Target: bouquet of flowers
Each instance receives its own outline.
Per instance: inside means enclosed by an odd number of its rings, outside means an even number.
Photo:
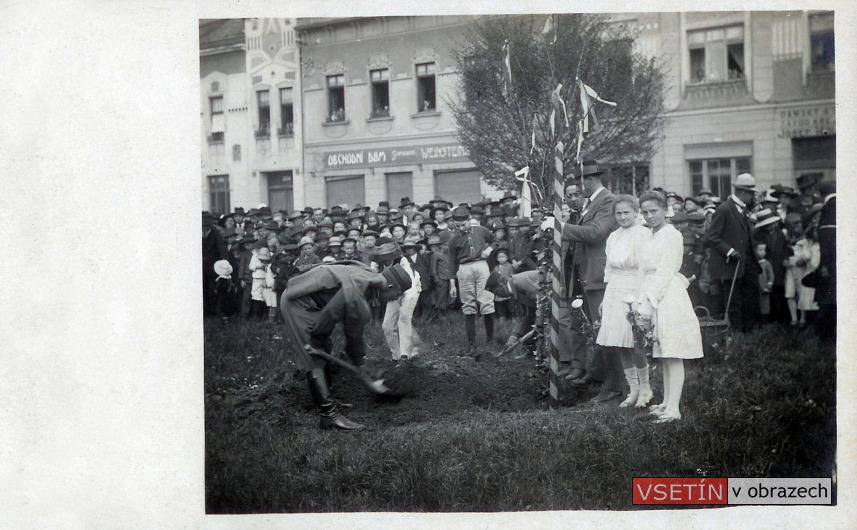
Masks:
[[[590,321],[582,307],[584,303],[582,297],[578,296],[571,302],[571,307],[577,310],[582,317],[574,319],[578,326],[580,333],[586,337],[587,337],[587,345],[594,345],[596,337],[596,330],[598,323],[594,324]]]
[[[652,346],[657,340],[652,329],[642,326],[639,321],[643,320],[641,313],[633,307],[637,300],[634,296],[628,295],[622,300],[628,307],[627,319],[631,325],[634,337],[635,349],[647,351],[651,351]]]

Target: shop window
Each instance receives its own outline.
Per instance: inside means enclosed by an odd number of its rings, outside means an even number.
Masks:
[[[744,29],[742,25],[736,25],[727,27],[692,31],[688,33],[688,40],[690,75],[690,82],[695,84],[744,79],[746,74],[745,67],[744,38]]]
[[[834,21],[832,12],[813,14],[809,16],[810,40],[810,64],[812,72],[823,72],[834,71],[835,48],[834,45]]]
[[[389,108],[389,69],[379,69],[370,71],[370,76],[372,88],[372,117],[385,117],[390,115]]]
[[[475,203],[481,201],[481,176],[478,170],[473,169],[452,171],[435,172],[435,194],[439,195],[444,198],[451,201],[456,204],[464,202]]]
[[[347,175],[349,176],[326,177],[326,189],[327,207],[329,208],[335,205],[346,204],[352,206],[365,203],[365,183],[363,175]]]
[[[328,121],[332,122],[345,121],[344,74],[337,75],[327,76],[328,108]]]
[[[270,114],[269,91],[267,90],[257,92],[258,127],[256,134],[256,138],[267,137],[270,135]]]
[[[214,214],[219,216],[230,211],[229,180],[229,175],[215,175],[209,177],[210,211]]]
[[[436,111],[436,104],[435,63],[430,63],[416,64],[418,112]]]
[[[208,140],[211,142],[224,142],[225,118],[223,108],[223,96],[209,97],[210,102],[211,128],[211,135]]]
[[[751,157],[736,157],[734,158],[719,158],[700,160],[688,160],[688,166],[691,179],[692,194],[697,196],[702,188],[708,188],[714,195],[724,199],[730,196],[732,183],[738,174],[751,171]]]
[[[293,95],[292,88],[280,88],[280,101],[281,125],[278,131],[278,136],[292,136],[294,133],[294,114]]]

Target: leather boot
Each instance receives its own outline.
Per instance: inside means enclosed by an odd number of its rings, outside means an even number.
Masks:
[[[340,414],[336,403],[332,398],[322,368],[315,368],[307,374],[310,391],[314,401],[320,410],[320,420],[319,425],[321,429],[358,430],[365,428],[365,426],[351,421]]]

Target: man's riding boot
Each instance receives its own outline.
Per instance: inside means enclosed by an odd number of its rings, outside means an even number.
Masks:
[[[325,379],[323,368],[315,368],[307,374],[310,391],[314,401],[320,410],[320,428],[325,429],[352,430],[359,430],[364,428],[364,426],[349,420],[340,414],[336,403],[332,398]]]

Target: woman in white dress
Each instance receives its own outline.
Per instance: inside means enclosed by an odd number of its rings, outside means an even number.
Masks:
[[[606,242],[606,262],[604,278],[607,285],[601,307],[601,327],[595,343],[605,348],[605,355],[621,355],[621,361],[630,389],[628,396],[619,407],[645,407],[653,396],[649,381],[649,370],[645,353],[641,351],[635,353],[633,331],[627,316],[629,306],[622,300],[629,296],[638,298],[642,275],[640,264],[640,259],[646,243],[651,237],[650,231],[638,222],[639,206],[636,198],[630,195],[619,195],[614,202],[614,215],[620,228],[611,233]]]
[[[658,417],[657,423],[675,421],[681,418],[679,405],[684,381],[684,359],[694,359],[703,357],[702,344],[699,323],[687,293],[688,280],[678,272],[682,264],[683,252],[683,236],[671,225],[666,223],[667,199],[659,192],[647,191],[640,196],[641,212],[646,223],[652,232],[652,237],[646,244],[641,260],[643,275],[641,294],[637,308],[641,315],[643,325],[652,329],[656,340],[653,346],[653,357],[662,359],[664,378],[664,402],[651,408],[653,414]]]

